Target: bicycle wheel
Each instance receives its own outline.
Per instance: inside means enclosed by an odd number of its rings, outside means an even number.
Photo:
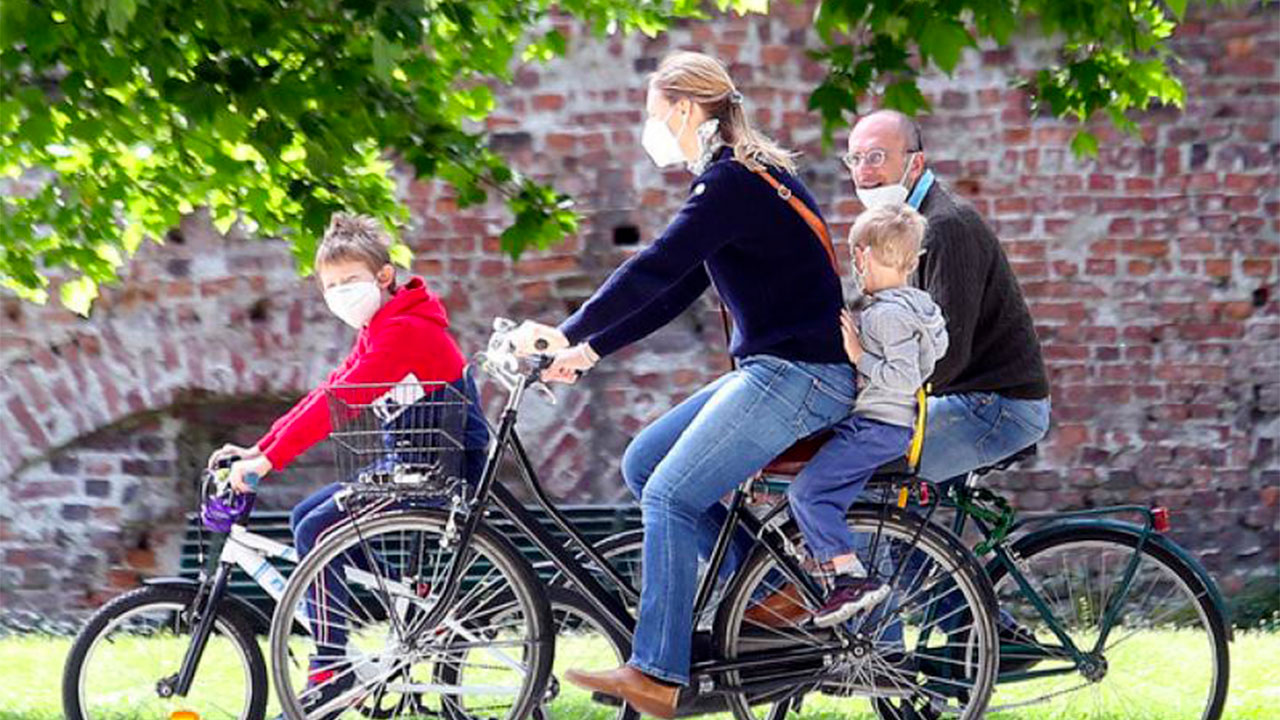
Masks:
[[[1133,531],[1074,523],[1029,534],[1013,546],[1024,562],[1018,567],[1079,650],[1090,654],[1091,663],[1078,666],[1005,569],[995,564],[990,573],[1001,607],[1035,635],[1035,642],[1001,655],[1006,663],[1015,658],[1032,672],[1059,671],[1052,676],[1021,680],[1007,674],[1002,677],[993,711],[1025,706],[1039,718],[1079,718],[1112,717],[1121,708],[1126,718],[1172,720],[1216,720],[1222,713],[1229,683],[1228,625],[1199,576],[1177,555],[1150,539],[1144,543],[1129,590],[1120,598],[1123,576],[1137,548],[1139,538]],[[1103,649],[1095,652],[1107,609],[1119,603]]]
[[[225,602],[220,608],[189,692],[185,697],[165,696],[164,685],[176,679],[194,630],[191,613],[196,596],[195,586],[146,586],[116,598],[96,612],[75,640],[64,666],[62,695],[65,716],[70,720],[134,717],[166,717],[178,710],[195,711],[201,719],[262,718],[267,700],[267,679],[264,661],[251,622]]]
[[[373,717],[517,718],[527,716],[541,699],[555,648],[545,591],[524,558],[504,539],[481,523],[465,549],[448,538],[446,513],[431,509],[381,514],[334,532],[303,559],[286,587],[272,620],[270,651],[273,677],[282,708],[289,720]],[[441,598],[448,564],[456,553],[464,571],[456,597],[440,624],[426,629],[421,623]],[[310,635],[290,634],[296,612],[304,608],[311,616]],[[301,667],[294,659],[309,658],[309,668]]]
[[[729,681],[758,689],[729,696],[730,709],[738,720],[780,716],[802,697],[817,712],[847,713],[847,701],[828,698],[871,697],[874,710],[882,719],[902,720],[935,714],[967,720],[982,717],[994,682],[999,657],[991,585],[970,552],[946,530],[893,509],[872,508],[858,505],[846,517],[851,531],[869,541],[863,564],[891,586],[891,594],[882,604],[836,628],[821,630],[802,618],[768,612],[788,583],[771,555],[758,551],[745,566],[718,613],[715,632],[721,657],[731,660],[756,656],[771,661],[761,667],[725,673]],[[805,558],[803,538],[793,522],[783,529],[796,560]],[[822,648],[809,657],[788,659],[785,654]]]

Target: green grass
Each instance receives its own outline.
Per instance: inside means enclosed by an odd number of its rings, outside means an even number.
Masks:
[[[27,636],[0,639],[0,720],[56,720],[62,717],[60,691],[63,661],[70,646],[70,639]],[[1231,648],[1231,686],[1225,718],[1233,720],[1269,720],[1280,716],[1280,684],[1275,683],[1276,668],[1280,666],[1280,633],[1239,633]],[[872,717],[865,700],[814,696],[806,700],[801,718],[807,720],[859,719]],[[566,686],[554,708],[554,717],[587,720],[606,720],[613,717],[612,709],[591,703],[585,695]],[[1133,657],[1186,657],[1195,645],[1172,632],[1137,644],[1129,651]],[[614,658],[570,641],[560,644],[556,666],[557,673],[568,667],[610,667]],[[1119,703],[1098,720],[1117,720],[1150,716],[1143,707],[1130,707],[1131,703]],[[992,716],[993,720],[1013,719],[1042,720],[1046,715],[1033,707]],[[994,702],[998,704],[1010,689],[997,691]],[[272,697],[268,718],[277,711]]]

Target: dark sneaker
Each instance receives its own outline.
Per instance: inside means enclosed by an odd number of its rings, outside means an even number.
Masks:
[[[1032,631],[1019,623],[1014,622],[1007,625],[1002,623],[997,631],[1001,647],[999,674],[1015,673],[1027,670],[1046,658]]]
[[[887,599],[890,593],[890,587],[877,581],[868,579],[857,579],[852,584],[838,585],[828,598],[825,604],[814,614],[813,625],[822,628],[831,627],[847,620],[859,613],[872,608]]]

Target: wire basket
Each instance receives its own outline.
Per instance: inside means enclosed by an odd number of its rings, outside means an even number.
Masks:
[[[413,495],[449,495],[465,485],[473,470],[474,440],[468,444],[468,417],[474,403],[464,390],[455,383],[418,381],[411,375],[402,382],[336,385],[325,388],[330,411],[335,462],[340,479],[366,491]]]

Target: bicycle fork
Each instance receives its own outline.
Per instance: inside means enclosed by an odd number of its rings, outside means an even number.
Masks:
[[[157,686],[157,692],[162,697],[180,696],[184,698],[189,691],[197,668],[201,659],[217,616],[217,610],[225,593],[232,567],[226,563],[220,563],[215,573],[209,594],[202,604],[199,592],[192,606],[193,619],[196,623],[191,640],[177,675],[161,680]]]

